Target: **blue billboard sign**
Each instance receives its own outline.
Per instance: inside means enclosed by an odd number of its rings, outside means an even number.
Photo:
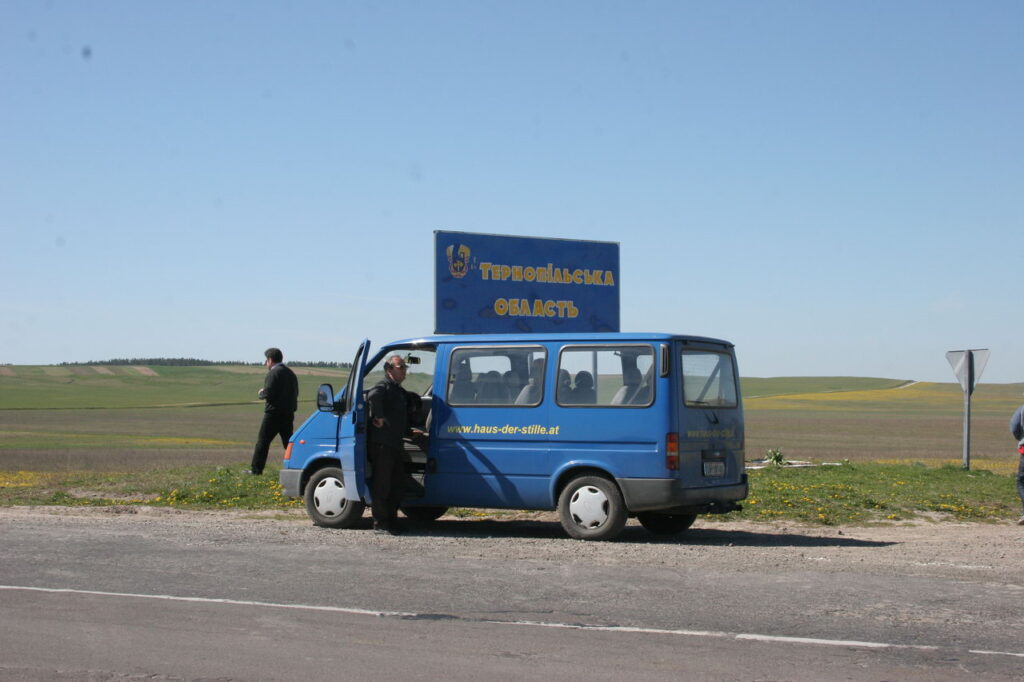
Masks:
[[[616,243],[435,231],[435,333],[576,332],[619,332],[619,247]]]

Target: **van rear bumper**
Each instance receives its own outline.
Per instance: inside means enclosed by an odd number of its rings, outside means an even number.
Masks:
[[[301,497],[301,480],[303,472],[301,469],[281,469],[279,475],[279,483],[283,489],[282,494],[285,497]]]
[[[649,511],[662,511],[680,513],[712,513],[716,511],[730,511],[737,508],[735,502],[746,498],[748,494],[747,474],[743,474],[740,483],[727,485],[704,487],[686,487],[683,482],[675,479],[617,479],[627,508],[630,512]]]

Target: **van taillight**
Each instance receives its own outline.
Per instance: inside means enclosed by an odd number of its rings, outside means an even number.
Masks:
[[[666,468],[671,471],[675,471],[679,469],[679,443],[678,434],[673,432],[668,434],[666,440]]]
[[[287,461],[291,459],[293,443],[289,442],[286,449],[284,457],[284,460]]]

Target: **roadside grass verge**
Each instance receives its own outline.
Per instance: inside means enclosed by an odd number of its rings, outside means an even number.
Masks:
[[[772,466],[750,472],[750,494],[743,504],[744,510],[717,517],[723,520],[784,520],[823,525],[860,525],[921,519],[967,521],[998,521],[1017,517],[1021,510],[1012,476],[978,469],[966,471],[959,465],[947,464],[934,468],[923,463],[847,463],[831,466],[795,467]]]
[[[97,506],[142,505],[197,509],[225,509],[270,510],[302,507],[302,501],[283,497],[277,480],[279,467],[268,466],[261,477],[242,475],[243,466],[223,467],[192,466],[174,469],[123,473],[109,472],[0,472],[0,506],[25,505]]]
[[[709,520],[788,521],[818,525],[864,525],[925,519],[982,522],[994,522],[1018,517],[1020,507],[1012,475],[984,470],[965,471],[957,465],[928,466],[923,463],[844,463],[836,466],[796,467],[771,467],[750,471],[750,494],[741,511],[705,518]],[[243,476],[241,465],[229,467],[188,467],[170,470],[123,473],[67,472],[0,472],[0,506],[25,505],[103,506],[142,505],[200,510],[221,509],[265,510],[302,509],[302,501],[283,497],[277,481],[278,468],[269,466],[262,477]],[[474,516],[474,511],[452,510],[456,515]]]

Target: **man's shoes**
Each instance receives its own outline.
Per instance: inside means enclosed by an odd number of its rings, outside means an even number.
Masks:
[[[262,475],[262,472],[256,471],[254,471],[250,469],[251,470],[246,470],[242,471],[242,475],[258,476]]]
[[[373,528],[373,533],[376,535],[402,535],[403,529],[400,525],[392,523],[385,524],[379,523],[374,523]]]
[[[1024,526],[1024,515],[1022,515],[1016,524]]]

